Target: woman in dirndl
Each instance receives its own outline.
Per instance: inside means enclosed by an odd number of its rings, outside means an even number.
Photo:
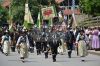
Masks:
[[[92,42],[92,49],[97,50],[99,50],[100,49],[100,45],[99,34],[99,30],[96,28],[95,27],[93,31],[92,35],[93,33]]]
[[[87,45],[89,41],[89,40],[86,35],[85,36],[84,30],[81,30],[76,39],[76,43],[79,45],[77,45],[78,47],[78,52],[80,57],[84,57],[88,55],[87,49]],[[84,60],[82,59],[82,61],[86,61]]]

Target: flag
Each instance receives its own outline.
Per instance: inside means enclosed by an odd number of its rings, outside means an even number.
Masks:
[[[60,3],[64,1],[65,0],[55,0],[55,2],[59,4]]]
[[[14,31],[15,27],[13,26],[15,26],[13,22],[12,21],[12,15],[10,15],[10,18],[8,22],[9,26],[9,31],[12,32]]]
[[[43,20],[44,19],[49,20],[51,18],[55,17],[56,15],[55,7],[53,6],[48,6],[50,7],[46,7],[41,9],[42,13]]]
[[[55,18],[57,15],[57,13],[55,5],[53,5],[54,12],[55,14]]]
[[[49,20],[49,26],[53,26],[52,19],[51,17]]]
[[[38,14],[37,25],[38,28],[41,28],[41,20],[40,11]]]
[[[30,10],[29,9],[28,4],[25,4],[25,12],[24,21],[24,25],[23,23],[24,28],[29,29],[31,28],[34,23],[33,22],[33,21]]]
[[[11,32],[15,31],[14,30],[12,22],[9,26],[9,31]]]
[[[59,20],[61,23],[63,20],[63,15],[61,10],[58,14]]]

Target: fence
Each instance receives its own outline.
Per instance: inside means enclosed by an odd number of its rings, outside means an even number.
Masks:
[[[94,17],[83,20],[85,21],[80,22],[80,24],[78,25],[83,26],[100,26],[100,16],[96,16],[98,17]]]

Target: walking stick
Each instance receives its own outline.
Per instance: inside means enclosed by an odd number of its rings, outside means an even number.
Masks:
[[[78,43],[76,44],[77,56],[79,55],[78,50]]]

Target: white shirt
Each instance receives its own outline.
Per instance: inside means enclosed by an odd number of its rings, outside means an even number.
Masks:
[[[30,43],[29,45],[29,40],[27,34],[26,36],[26,43],[29,48]],[[22,36],[20,36],[17,41],[17,44],[15,45],[19,45],[20,43],[20,39],[21,41]]]
[[[4,42],[4,38],[5,40],[6,35],[3,35],[2,37],[1,44],[5,43]],[[9,40],[8,40],[10,43],[11,45],[11,37],[9,35]]]

